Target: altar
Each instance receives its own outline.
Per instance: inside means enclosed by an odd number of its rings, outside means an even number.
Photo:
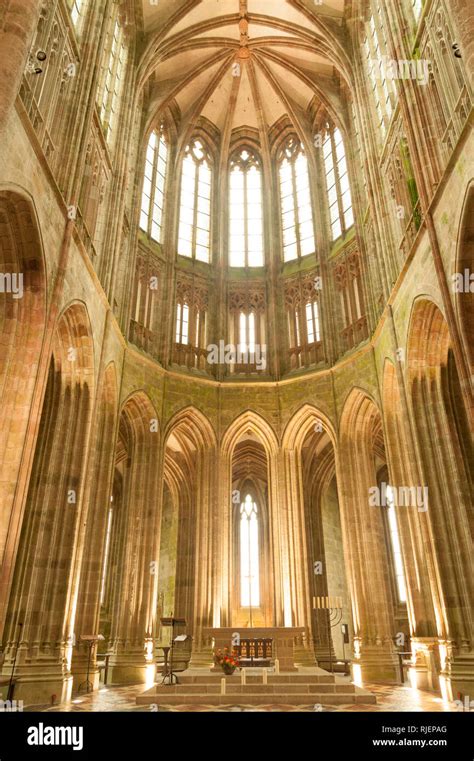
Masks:
[[[236,634],[243,640],[253,639],[258,640],[272,640],[272,660],[278,659],[280,672],[293,672],[298,671],[294,661],[294,644],[296,636],[305,632],[304,627],[260,627],[256,628],[244,627],[224,627],[220,628],[203,628],[203,636],[213,638],[213,647],[217,650],[222,650],[227,647],[230,651]]]

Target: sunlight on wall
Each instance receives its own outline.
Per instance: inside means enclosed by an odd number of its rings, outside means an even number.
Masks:
[[[352,674],[353,678],[352,680],[355,685],[361,687],[363,686],[361,667],[359,664],[354,664],[353,662],[352,667]]]

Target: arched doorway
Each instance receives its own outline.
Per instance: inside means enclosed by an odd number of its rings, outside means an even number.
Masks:
[[[213,515],[215,504],[214,464],[216,447],[215,435],[209,420],[195,408],[186,408],[178,413],[167,426],[164,450],[164,481],[162,527],[164,532],[160,550],[160,567],[159,592],[163,593],[162,604],[169,608],[164,613],[185,619],[187,623],[187,633],[193,637],[193,653],[201,649],[203,627],[211,625],[213,612],[211,595],[213,576],[212,561],[218,539],[214,534]],[[174,544],[166,547],[167,538]]]
[[[262,626],[272,627],[283,625],[283,590],[284,578],[280,548],[283,541],[279,497],[278,458],[278,444],[273,430],[264,419],[249,410],[238,417],[227,429],[222,439],[218,504],[220,508],[215,525],[221,539],[215,564],[217,585],[215,590],[216,608],[215,626],[257,627]],[[253,528],[249,534],[247,520],[253,517]]]

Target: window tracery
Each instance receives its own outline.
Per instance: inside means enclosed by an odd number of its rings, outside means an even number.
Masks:
[[[260,267],[264,265],[264,245],[262,191],[262,176],[260,160],[256,154],[249,149],[245,148],[233,155],[230,162],[229,181],[229,264],[233,267]]]
[[[300,258],[315,252],[314,224],[309,179],[308,163],[302,145],[295,136],[289,136],[279,154],[279,175],[282,231],[283,241],[283,258],[285,262]]]
[[[140,219],[140,227],[149,237],[157,242],[162,244],[163,228],[163,221],[168,155],[168,146],[162,126],[159,131],[155,129],[151,133],[148,141],[146,155],[142,189]]]
[[[180,203],[180,217],[178,239],[178,254],[204,262],[210,263],[211,228],[212,161],[202,139],[196,138],[186,148],[182,164]]]

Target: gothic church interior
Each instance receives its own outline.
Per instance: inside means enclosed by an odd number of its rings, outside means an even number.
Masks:
[[[404,693],[446,708],[474,693],[472,380],[474,319],[474,6],[466,0],[25,0],[0,5],[0,566],[0,696],[59,710],[84,696],[91,710],[110,710],[99,698],[130,688],[130,706],[190,705],[224,709],[230,705],[378,709],[382,687],[401,711]],[[225,674],[222,654],[227,646],[240,659],[234,672]]]

